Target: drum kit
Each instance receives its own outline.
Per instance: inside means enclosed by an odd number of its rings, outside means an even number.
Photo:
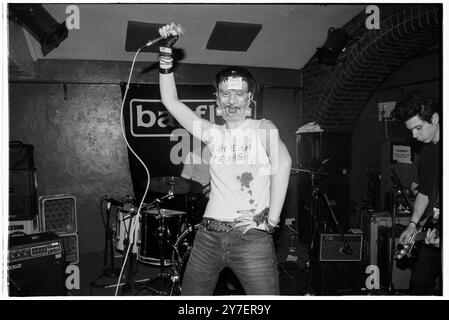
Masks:
[[[192,218],[192,213],[194,206],[191,202],[196,199],[193,195],[201,194],[204,187],[198,182],[181,177],[170,176],[153,178],[150,182],[150,190],[159,193],[165,193],[165,195],[147,204],[143,204],[139,216],[138,209],[133,207],[117,211],[116,244],[116,250],[121,253],[132,252],[132,256],[136,256],[136,260],[142,263],[160,267],[160,273],[156,278],[149,280],[146,285],[138,290],[147,289],[159,295],[180,295],[182,278],[198,226]],[[176,195],[185,195],[187,200],[186,211],[182,211],[162,208],[162,203],[168,199],[172,199]],[[159,291],[150,285],[157,280],[162,280],[162,287]],[[167,273],[166,267],[170,267]]]

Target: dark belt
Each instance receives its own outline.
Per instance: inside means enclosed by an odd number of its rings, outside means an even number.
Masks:
[[[206,230],[211,231],[225,232],[229,232],[233,230],[239,228],[235,228],[236,222],[228,222],[216,220],[208,218],[203,218],[202,222],[201,223],[204,227],[205,225]]]

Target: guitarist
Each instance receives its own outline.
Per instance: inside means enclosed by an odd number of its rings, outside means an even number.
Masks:
[[[406,126],[411,132],[414,138],[424,144],[421,150],[418,168],[419,172],[419,185],[412,216],[407,227],[400,236],[399,241],[402,245],[408,244],[413,234],[417,232],[418,226],[423,219],[431,220],[435,206],[439,204],[439,191],[441,187],[440,170],[440,119],[438,110],[439,106],[435,99],[428,95],[420,92],[411,92],[398,104],[393,112],[394,118],[404,121]],[[420,248],[418,261],[413,265],[409,288],[412,295],[425,295],[438,294],[434,291],[436,279],[441,275],[442,267],[439,230],[429,228],[425,243]]]

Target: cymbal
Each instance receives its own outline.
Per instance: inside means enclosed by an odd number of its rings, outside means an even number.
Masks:
[[[204,187],[200,183],[193,180],[181,177],[171,176],[167,176],[165,177],[159,177],[151,178],[150,183],[150,190],[153,191],[163,193],[167,193],[171,190],[175,194],[185,194],[198,191]]]

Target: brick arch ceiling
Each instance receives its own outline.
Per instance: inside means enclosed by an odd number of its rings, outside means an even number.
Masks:
[[[350,131],[356,123],[363,109],[380,85],[405,62],[415,55],[441,42],[442,5],[379,5],[380,19],[380,29],[367,30],[365,26],[366,12],[361,13],[343,27],[351,35],[358,35],[359,40],[348,48],[340,57],[343,61],[334,66],[319,65],[316,55],[310,60],[302,70],[302,76],[304,89],[303,96],[303,122],[317,121],[324,129],[331,130]]]

